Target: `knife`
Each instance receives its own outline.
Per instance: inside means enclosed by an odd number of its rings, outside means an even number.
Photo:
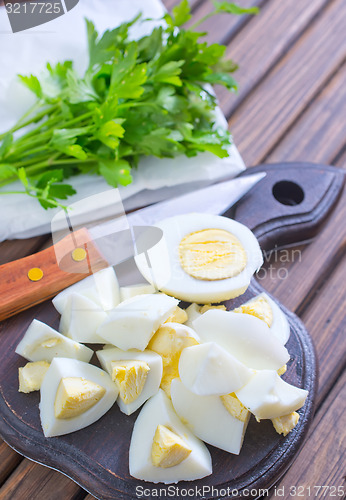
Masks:
[[[151,226],[169,216],[183,214],[193,211],[220,214],[228,210],[255,185],[267,175],[264,171],[255,173],[210,186],[178,197],[149,206],[127,215],[89,228],[84,227],[76,231],[72,231],[51,247],[35,254],[0,266],[0,282],[2,286],[0,313],[0,321],[5,319],[44,301],[54,296],[63,289],[79,281],[92,273],[109,266],[113,266],[149,249],[145,248],[136,249],[136,240],[141,241],[140,237],[144,230],[146,234],[145,240],[152,246],[158,242],[162,234],[159,229]]]

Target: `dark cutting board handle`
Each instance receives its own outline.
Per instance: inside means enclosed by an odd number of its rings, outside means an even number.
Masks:
[[[342,169],[325,165],[297,162],[290,163],[264,164],[248,169],[241,176],[264,171],[267,175],[248,193],[226,215],[233,217],[238,221],[248,226],[255,234],[258,239],[263,250],[267,251],[276,247],[283,247],[311,239],[317,234],[335,206],[342,192],[345,179],[345,173]]]

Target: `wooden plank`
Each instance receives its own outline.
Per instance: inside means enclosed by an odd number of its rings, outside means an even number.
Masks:
[[[315,290],[315,294],[312,302],[302,316],[304,322],[314,341],[319,361],[319,388],[317,401],[317,405],[321,404],[345,365],[346,341],[345,330],[346,332],[346,319],[345,315],[346,305],[346,295],[343,293],[346,273],[346,258],[344,257],[340,263],[335,269],[332,275],[320,289]]]
[[[229,92],[220,86],[217,90],[217,94],[221,106],[226,116],[230,116],[254,87],[265,77],[271,69],[287,51],[296,38],[303,32],[317,13],[327,4],[328,0],[299,0],[288,0],[281,2],[272,0],[261,8],[260,14],[253,19],[230,43],[226,53],[228,57],[239,63],[239,68],[235,75],[240,88],[235,96],[230,96]]]
[[[5,443],[2,440],[0,443],[0,462],[1,466],[0,471],[0,486],[5,481],[15,467],[22,461],[22,457],[13,450]]]
[[[288,472],[276,487],[277,492],[281,490],[284,494],[283,498],[299,497],[306,498],[344,498],[344,495],[335,493],[334,488],[345,488],[344,477],[344,463],[346,416],[345,410],[346,388],[346,373],[340,379],[318,413],[313,424],[309,438],[296,460]],[[279,498],[274,488],[271,492],[270,498]],[[315,486],[328,486],[328,488],[318,490]],[[295,495],[293,487],[297,488]],[[309,493],[309,486],[312,491]]]
[[[267,160],[270,162],[275,162],[282,161],[282,158],[288,158],[293,161],[302,159],[303,158],[322,163],[330,164],[341,149],[345,143],[346,90],[345,82],[346,80],[346,65],[343,65],[324,89],[321,93],[289,132],[285,136]]]
[[[85,496],[85,492],[76,484],[68,478],[60,473],[39,465],[27,459],[24,459],[0,489],[0,496],[1,500],[40,500],[44,498],[51,500],[59,500],[63,498],[65,500],[76,500],[81,499]]]
[[[329,3],[323,15],[314,21],[310,27],[268,76],[251,94],[235,112],[230,121],[230,127],[238,147],[247,165],[259,163],[266,157],[310,102],[341,64],[345,56],[346,42],[344,34],[344,28],[346,21],[346,10],[343,6],[343,0],[336,0]]]
[[[219,14],[203,22],[197,29],[199,32],[208,32],[204,39],[211,43],[228,44],[231,38],[250,21],[252,26],[252,15],[241,15],[241,16],[225,14]],[[197,7],[191,20],[187,25],[191,26],[195,23],[211,13],[214,9],[213,3],[210,1],[204,1]],[[242,0],[241,6],[245,8],[256,6],[263,6],[267,0]]]

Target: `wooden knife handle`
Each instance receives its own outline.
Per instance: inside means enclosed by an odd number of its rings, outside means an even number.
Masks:
[[[266,177],[237,203],[226,215],[230,216],[249,227],[257,237],[263,250],[267,251],[279,247],[283,247],[311,239],[319,232],[322,226],[334,208],[342,192],[345,179],[345,171],[339,168],[323,165],[307,163],[293,162],[292,163],[264,164],[249,169],[241,175],[246,175],[258,172],[267,172]]]
[[[86,229],[81,229],[66,236],[53,246],[35,254],[0,266],[0,293],[1,297],[0,312],[0,320],[5,319],[46,300],[52,297],[65,288],[79,281],[94,272],[108,266],[108,263],[104,260],[91,240]],[[64,256],[58,263],[56,255]],[[80,249],[77,254],[72,253],[76,248]]]

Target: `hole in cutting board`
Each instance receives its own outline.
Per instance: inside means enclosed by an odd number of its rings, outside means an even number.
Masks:
[[[285,205],[294,206],[300,204],[304,199],[304,192],[302,188],[297,184],[291,181],[279,181],[274,185],[272,190],[274,198],[280,203]]]

